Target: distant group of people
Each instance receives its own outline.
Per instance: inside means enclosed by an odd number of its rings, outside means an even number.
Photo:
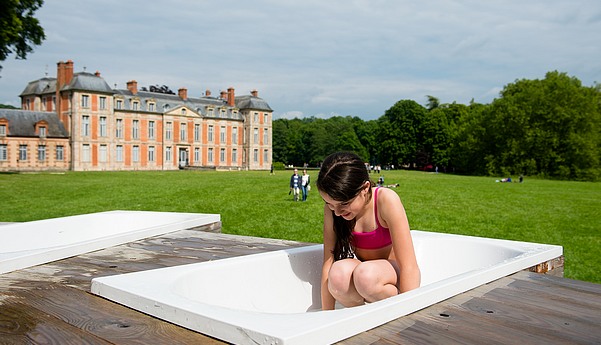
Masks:
[[[310,182],[310,175],[308,174],[306,169],[303,170],[303,174],[301,175],[298,174],[298,169],[294,168],[294,173],[291,177],[290,182],[290,190],[289,194],[293,194],[293,201],[300,201],[298,200],[307,201],[308,194],[311,189]]]

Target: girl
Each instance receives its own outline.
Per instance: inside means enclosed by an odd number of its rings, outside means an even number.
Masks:
[[[398,195],[390,189],[375,187],[369,178],[369,173],[359,156],[349,152],[340,152],[329,155],[324,161],[318,175],[317,186],[320,194],[325,202],[324,211],[324,255],[321,286],[322,310],[334,310],[336,301],[347,307],[357,306],[365,303],[378,301],[418,287],[420,283],[420,271],[417,264],[408,222],[403,206]]]

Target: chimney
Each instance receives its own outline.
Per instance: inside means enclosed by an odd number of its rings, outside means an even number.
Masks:
[[[258,91],[255,89],[251,91],[251,95],[254,97],[258,97]]]
[[[101,75],[102,74],[98,71],[96,71],[95,74],[96,77],[100,77]]]
[[[226,100],[227,92],[225,91],[221,91],[220,93],[220,97],[222,100]]]
[[[230,107],[234,107],[235,105],[235,90],[233,87],[229,87],[227,91],[227,102]]]
[[[127,82],[127,89],[134,95],[136,95],[138,91],[137,88],[137,81],[133,80]]]
[[[69,122],[68,109],[68,102],[67,98],[63,99],[61,93],[61,89],[66,85],[70,84],[73,78],[73,68],[74,64],[72,60],[67,60],[67,62],[61,61],[57,63],[57,70],[56,93],[56,111],[58,116],[60,120],[66,128],[70,128]]]
[[[211,92],[208,88],[205,92],[205,96],[208,97],[212,96],[211,95]]]
[[[71,81],[73,77],[73,66],[74,64],[72,60],[69,60],[66,62],[61,61],[57,63],[57,91],[59,91],[63,86],[68,85]]]
[[[187,101],[187,89],[185,88],[181,88],[178,90],[178,94],[181,99],[185,101],[186,99]]]

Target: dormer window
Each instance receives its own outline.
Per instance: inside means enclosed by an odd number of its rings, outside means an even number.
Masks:
[[[35,133],[42,139],[47,137],[47,132],[48,124],[49,123],[44,120],[38,121],[40,122],[35,123]]]
[[[0,137],[4,137],[6,136],[8,131],[7,130],[7,125],[3,123],[1,123],[0,126]]]
[[[163,107],[163,111],[167,111],[169,108],[170,107],[169,104],[165,104]]]
[[[123,100],[117,100],[116,103],[116,109],[123,109]]]
[[[133,101],[132,104],[132,110],[136,110],[135,111],[139,110],[139,102],[135,101]]]
[[[148,103],[148,111],[153,112],[155,112],[155,105],[156,107],[155,103]]]

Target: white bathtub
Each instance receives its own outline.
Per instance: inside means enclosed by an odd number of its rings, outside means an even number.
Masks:
[[[82,215],[3,225],[0,230],[0,274],[81,254],[174,231],[196,227],[220,221],[220,215],[214,214],[181,213],[163,212],[137,211],[110,211]]]
[[[416,231],[411,231],[422,275],[422,286],[415,290],[378,302],[358,307],[320,312],[320,281],[323,246],[319,245],[139,272],[93,279],[91,289],[93,293],[151,315],[199,332],[230,342],[240,344],[324,344],[341,340],[504,276],[555,258],[562,255],[562,247],[558,246]]]

